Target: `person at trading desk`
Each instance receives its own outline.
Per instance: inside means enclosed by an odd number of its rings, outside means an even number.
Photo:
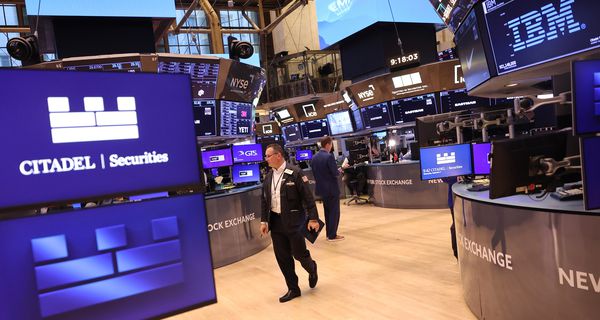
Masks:
[[[319,226],[317,209],[309,185],[308,179],[299,168],[286,163],[283,154],[283,150],[280,145],[270,144],[265,151],[265,158],[268,164],[272,168],[265,177],[261,199],[262,207],[260,232],[262,236],[266,236],[270,229],[275,256],[280,269],[284,276],[289,291],[278,299],[282,303],[289,301],[301,295],[295,268],[294,259],[298,260],[309,275],[308,279],[310,288],[314,288],[318,282],[317,265],[306,246],[305,240],[301,229],[305,224],[307,213],[309,220],[306,227],[310,230],[318,230]]]

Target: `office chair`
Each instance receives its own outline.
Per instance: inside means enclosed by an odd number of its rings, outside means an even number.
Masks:
[[[344,173],[346,177],[346,183],[351,192],[352,197],[344,203],[349,206],[353,201],[357,204],[365,204],[369,203],[368,199],[360,198],[361,192],[366,184],[366,175],[359,168],[352,167],[344,169]]]

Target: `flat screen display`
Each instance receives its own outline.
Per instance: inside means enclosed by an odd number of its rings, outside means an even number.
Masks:
[[[299,125],[297,124],[292,124],[281,128],[282,129],[283,135],[286,143],[289,143],[294,141],[301,140],[302,138],[300,131]]]
[[[343,134],[353,132],[353,128],[349,110],[345,110],[343,111],[327,114],[327,118],[332,135]]]
[[[75,65],[76,62],[66,62],[63,64],[70,64],[72,65],[65,66],[63,70],[76,71],[99,71],[122,72],[138,72],[142,71],[142,66],[140,61],[116,61],[112,62],[108,61],[99,61],[96,63],[91,63],[87,64]]]
[[[243,165],[239,164],[235,164],[232,169],[232,182],[235,184],[256,182],[260,182],[260,175],[259,164],[249,164]]]
[[[576,0],[519,1],[515,0],[509,1],[487,0],[484,4],[484,12],[498,74],[503,74],[596,48],[600,46],[600,20],[597,13],[600,9],[600,2],[593,0]]]
[[[159,318],[186,309],[216,302],[216,296],[205,208],[204,195],[198,194],[100,207],[0,221],[0,256],[3,270],[0,274],[0,296],[15,298],[0,300],[0,308],[3,319],[40,319],[44,318],[77,319],[138,319]]]
[[[414,121],[418,117],[435,114],[437,113],[435,94],[432,93],[415,97],[395,100],[390,102],[394,117],[395,123],[397,124]]]
[[[219,73],[219,61],[216,59],[204,61],[197,61],[197,59],[180,59],[161,57],[158,66],[158,73],[176,73],[187,74],[190,76],[192,87],[192,94],[194,99],[215,99],[216,95],[216,90]]]
[[[470,90],[489,79],[491,76],[484,48],[481,30],[478,23],[475,8],[469,14],[459,29],[455,33],[455,38],[458,54],[460,58],[461,66],[467,90]]]
[[[449,145],[433,147],[420,148],[420,159],[421,179],[426,180],[465,175],[469,175],[473,173],[471,163],[471,148],[470,144],[459,144],[457,145]]]
[[[233,155],[233,163],[248,162],[259,162],[263,161],[263,155],[262,148],[261,144],[246,144],[242,145],[233,145],[232,149]]]
[[[491,144],[489,143],[478,143],[472,144],[473,166],[473,173],[476,175],[490,175],[490,160]]]
[[[196,136],[217,136],[217,124],[216,107],[215,100],[201,100],[197,99],[193,101],[194,124],[195,128]]]
[[[206,169],[227,166],[231,166],[233,163],[231,149],[229,148],[225,148],[227,149],[209,150],[201,151],[202,163],[203,168]]]
[[[600,137],[593,137],[581,138],[582,171],[583,182],[584,200],[585,210],[591,210],[600,209]]]
[[[446,61],[451,60],[459,58],[458,57],[456,53],[455,48],[448,48],[448,49],[438,52],[438,61]]]
[[[361,113],[361,112],[358,106],[354,105],[353,104],[350,108],[352,115],[352,119],[353,119],[356,131],[360,131],[364,129],[364,124],[362,120]]]
[[[0,160],[0,195],[0,208],[31,206],[36,204],[66,202],[74,200],[96,199],[108,195],[160,191],[179,186],[194,186],[200,184],[196,142],[194,128],[189,78],[183,75],[163,75],[144,73],[117,73],[23,70],[0,69],[0,96],[5,107],[0,108],[0,133],[3,150]]]
[[[329,135],[328,123],[326,119],[319,119],[315,120],[305,121],[300,123],[300,128],[302,133],[302,137],[305,139],[319,138],[324,136]]]
[[[382,103],[362,108],[361,111],[364,127],[368,129],[373,128],[387,126],[391,125],[391,119],[389,111],[387,102]]]
[[[572,65],[572,72],[573,112],[573,123],[575,131],[577,135],[596,133],[600,132],[600,60],[588,60],[586,61],[574,61]]]
[[[443,21],[448,27],[451,32],[455,32],[459,26],[461,22],[465,17],[469,11],[469,10],[478,0],[429,0],[434,7],[437,13]]]
[[[299,161],[307,161],[312,159],[312,154],[313,156],[312,150],[297,150],[296,153],[296,160]]]
[[[221,100],[220,103],[221,110],[220,111],[220,135],[223,136],[248,135],[252,133],[253,124],[254,122],[254,109],[252,103],[237,102]]]
[[[460,90],[456,90],[444,91],[440,92],[441,108],[443,113],[458,111],[461,111],[479,108],[490,108],[490,98],[483,98],[479,97],[469,96],[466,89],[462,89]]]

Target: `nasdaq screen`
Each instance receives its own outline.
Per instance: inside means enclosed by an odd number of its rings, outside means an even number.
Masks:
[[[252,104],[250,103],[237,102],[221,100],[220,107],[220,135],[224,136],[247,135],[251,135],[254,122],[254,109]]]
[[[416,118],[427,115],[437,114],[435,94],[432,93],[415,97],[395,100],[391,101],[391,106],[394,117],[394,122],[397,124],[415,121]]]
[[[96,199],[106,195],[159,191],[178,186],[184,187],[200,184],[196,141],[193,124],[192,102],[188,77],[181,75],[166,75],[143,73],[80,72],[0,69],[0,97],[7,108],[0,108],[0,135],[5,151],[0,158],[0,182],[0,208],[43,203],[58,203],[70,200]]]
[[[368,129],[378,127],[389,126],[391,123],[391,119],[389,111],[387,102],[369,106],[359,109],[361,110],[364,127]]]
[[[498,74],[503,74],[600,47],[600,20],[598,14],[600,7],[600,2],[596,0],[559,0],[529,1],[509,0],[505,1],[493,0],[486,0],[483,4],[484,12]]]
[[[460,144],[456,145],[447,145],[441,146],[420,148],[421,180],[427,180],[465,175],[469,175],[473,173],[471,163],[471,148],[470,144]]]

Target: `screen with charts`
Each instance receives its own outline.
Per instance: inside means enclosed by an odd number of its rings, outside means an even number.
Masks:
[[[233,163],[232,157],[232,153],[230,147],[225,149],[211,150],[207,150],[201,151],[202,163],[202,167],[205,169],[221,167],[226,166],[231,166]]]
[[[432,93],[415,97],[395,100],[390,102],[393,113],[395,122],[397,124],[415,121],[416,118],[422,116],[436,114],[436,103],[435,94]]]
[[[299,140],[303,139],[302,138],[300,131],[299,125],[295,123],[284,127],[282,127],[282,130],[285,141],[287,143]]]
[[[447,145],[441,146],[420,148],[421,179],[426,180],[435,179],[465,175],[469,175],[473,173],[471,163],[471,144],[458,144],[456,145]]]
[[[260,182],[260,175],[259,164],[234,164],[232,170],[232,182],[235,184],[245,183]]]
[[[313,120],[301,122],[300,125],[301,132],[304,139],[319,138],[329,134],[327,119],[319,119],[317,120]]]
[[[216,109],[215,100],[197,100],[199,99],[193,101],[194,124],[195,126],[196,136],[217,136],[217,124]]]
[[[250,103],[237,102],[221,100],[220,103],[220,135],[223,136],[248,135],[252,133],[253,124],[254,122],[254,116],[253,105]]]
[[[572,74],[573,110],[573,121],[576,134],[580,135],[596,133],[600,132],[600,60],[588,60],[586,61],[573,61],[571,76]]]
[[[233,155],[233,159],[234,163],[249,162],[259,162],[263,161],[263,155],[262,148],[261,144],[245,144],[241,145],[233,145],[232,149]]]
[[[472,143],[473,167],[473,173],[476,175],[490,175],[490,161],[491,143]]]
[[[192,94],[194,99],[215,99],[217,82],[219,71],[219,60],[202,62],[189,60],[181,60],[173,58],[167,59],[161,57],[158,66],[158,73],[176,73],[189,74],[192,84]]]
[[[391,123],[391,119],[389,111],[387,102],[377,104],[365,107],[360,109],[361,111],[364,127],[368,129],[378,127],[389,126]]]
[[[332,136],[333,135],[348,133],[353,132],[353,128],[349,110],[346,110],[328,114],[327,113],[327,118],[329,125]]]
[[[483,98],[479,97],[469,96],[466,89],[461,89],[457,90],[444,91],[440,92],[441,109],[442,113],[469,110],[479,108],[490,108],[490,98]]]
[[[483,4],[484,12],[498,74],[503,74],[589,50],[600,47],[600,20],[597,13],[600,9],[600,2],[596,0],[549,0],[545,1],[487,0]]]

